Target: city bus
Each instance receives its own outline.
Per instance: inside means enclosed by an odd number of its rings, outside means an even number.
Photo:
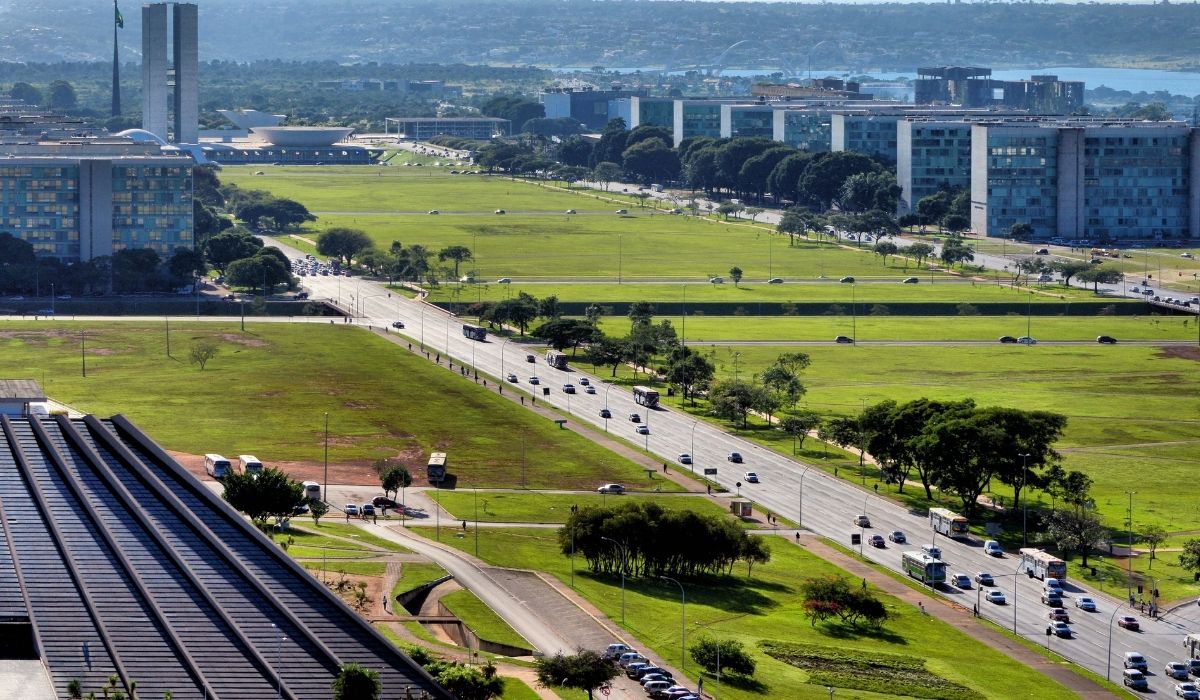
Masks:
[[[427,465],[427,480],[431,483],[437,483],[444,480],[447,472],[447,457],[446,453],[440,452],[433,452],[430,456]]]
[[[485,340],[487,335],[487,330],[486,328],[469,324],[463,324],[462,329],[464,337],[472,340],[481,341]]]
[[[933,530],[939,534],[953,538],[966,538],[969,534],[969,522],[965,517],[944,508],[932,508],[929,512],[930,523]]]
[[[1021,548],[1019,552],[1020,561],[1019,571],[1024,572],[1031,577],[1036,577],[1044,581],[1047,577],[1062,581],[1066,579],[1066,563],[1040,549],[1030,548]]]
[[[902,553],[902,567],[905,573],[927,585],[933,586],[940,583],[944,583],[946,579],[946,572],[945,563],[920,551],[907,551]]]
[[[1185,638],[1184,645],[1188,653],[1188,658],[1193,659],[1197,658],[1200,653],[1200,634],[1194,633],[1189,633]]]
[[[643,386],[635,386],[633,389],[633,396],[637,404],[650,408],[655,408],[659,402],[659,391]]]
[[[568,365],[568,357],[566,354],[553,350],[546,353],[546,362],[550,367],[561,370],[566,370]]]

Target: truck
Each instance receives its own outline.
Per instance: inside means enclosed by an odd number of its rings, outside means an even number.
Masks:
[[[435,452],[430,455],[427,465],[427,480],[431,483],[437,484],[443,481],[447,474],[447,457],[446,453],[440,452]]]

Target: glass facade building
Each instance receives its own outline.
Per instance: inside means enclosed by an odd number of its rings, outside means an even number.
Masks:
[[[0,161],[0,229],[31,243],[37,255],[66,262],[84,261],[125,249],[150,248],[165,258],[179,247],[193,247],[192,160],[185,157],[117,157],[107,158],[15,157]]]
[[[1183,237],[1188,225],[1189,134],[1185,129],[1136,129],[1084,129],[1084,218],[1089,237],[1102,239],[1113,238],[1158,239]]]
[[[776,113],[775,120],[776,128],[774,139],[797,149],[812,152],[826,152],[830,151],[832,116],[830,112],[822,110],[809,110],[779,109]]]
[[[940,190],[969,189],[971,181],[971,126],[968,122],[902,120],[897,123],[897,182],[902,190],[898,214],[913,212],[921,198],[935,194]]]
[[[774,107],[769,105],[738,105],[728,104],[721,107],[721,136],[728,138],[761,138],[770,139],[774,138]]]
[[[831,151],[852,151],[880,157],[892,163],[897,161],[897,122],[903,117],[895,114],[875,114],[863,113],[849,114],[835,113],[832,118],[831,132]]]
[[[718,102],[691,100],[676,100],[674,104],[674,134],[677,145],[684,139],[696,136],[704,136],[719,138],[721,134],[721,122],[722,104]]]

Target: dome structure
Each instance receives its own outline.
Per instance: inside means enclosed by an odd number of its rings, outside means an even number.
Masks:
[[[142,129],[127,129],[116,134],[114,136],[128,138],[139,143],[154,143],[160,146],[167,146],[167,142],[160,137],[149,131]]]
[[[346,139],[354,129],[343,127],[280,127],[253,127],[249,130],[252,136],[277,146],[286,147],[326,147]]]

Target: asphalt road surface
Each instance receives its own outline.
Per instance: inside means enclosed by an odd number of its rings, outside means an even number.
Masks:
[[[314,298],[341,298],[342,307],[360,311],[359,323],[383,326],[402,319],[407,327],[399,332],[493,380],[515,372],[518,387],[566,413],[569,421],[587,421],[673,464],[684,451],[693,455],[692,471],[716,470],[708,478],[805,527],[849,546],[851,533],[867,535],[900,530],[908,534],[908,546],[863,547],[863,556],[899,571],[901,551],[937,541],[950,573],[992,572],[1008,600],[1003,606],[986,602],[975,589],[964,591],[941,585],[936,592],[970,609],[979,601],[980,614],[1091,670],[1119,681],[1124,651],[1138,651],[1150,659],[1150,688],[1173,696],[1175,683],[1161,674],[1164,663],[1184,658],[1183,639],[1191,624],[1172,614],[1156,621],[1122,606],[1126,590],[1099,592],[1081,588],[1068,576],[1065,602],[1075,634],[1071,639],[1047,638],[1048,608],[1040,602],[1041,582],[1016,573],[1018,559],[1011,553],[999,558],[984,555],[980,540],[956,541],[934,535],[926,517],[876,495],[868,485],[858,486],[830,477],[822,471],[727,434],[718,427],[667,409],[649,410],[635,403],[630,391],[574,369],[563,371],[550,368],[539,354],[535,363],[525,361],[532,348],[517,340],[471,341],[462,335],[462,321],[434,307],[394,294],[371,282],[327,277],[306,277],[303,282]],[[1112,624],[1121,613],[1141,617],[1142,632],[1130,632]],[[1074,608],[1074,599],[1085,594],[1097,599],[1099,611],[1087,614]],[[642,436],[627,416],[638,412],[651,433]],[[873,527],[862,531],[852,522],[858,514],[868,514]],[[595,394],[583,393],[580,378],[587,377],[597,390]],[[762,482],[747,485],[743,473],[755,470]],[[734,464],[726,458],[734,450],[744,456],[744,464]],[[576,385],[574,396],[561,391],[566,382]],[[600,418],[599,411],[607,406],[613,419]],[[538,387],[528,384],[534,374],[542,381]],[[551,640],[529,641],[553,648]],[[301,254],[282,246],[293,258]]]

